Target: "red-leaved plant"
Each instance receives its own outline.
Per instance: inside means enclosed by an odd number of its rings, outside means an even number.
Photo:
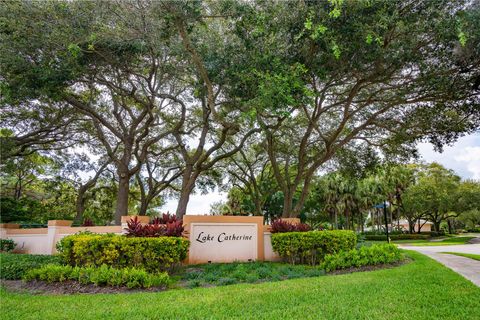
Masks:
[[[271,233],[275,233],[294,232],[301,232],[310,231],[311,227],[307,224],[303,223],[293,223],[285,220],[279,219],[275,219],[271,224]]]
[[[167,236],[181,237],[184,230],[183,221],[181,220],[177,220],[173,222],[168,222],[164,225],[166,226],[164,235]]]
[[[93,221],[91,219],[88,218],[84,219],[84,220],[81,226],[83,227],[94,226],[95,226]]]
[[[138,219],[138,217],[134,217],[134,218],[127,221],[126,235],[132,237],[157,237],[166,236],[181,237],[184,230],[183,224],[183,220],[176,220],[176,216],[170,217],[167,213],[167,215],[164,214],[162,218],[156,217],[152,222],[148,224],[142,225]],[[166,221],[166,224],[161,222]]]
[[[127,221],[127,228],[125,228],[127,237],[128,236],[134,236],[138,237],[142,236],[143,232],[143,226],[140,222],[137,216],[134,217]]]
[[[161,217],[157,217],[153,220],[155,221],[156,220],[160,221],[157,223],[163,224],[172,223],[177,221],[177,219],[176,215],[171,214],[168,212],[163,214],[162,215]]]

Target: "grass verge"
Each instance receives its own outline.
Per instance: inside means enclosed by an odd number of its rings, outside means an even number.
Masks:
[[[454,245],[458,245],[467,244],[471,239],[476,238],[473,236],[463,236],[459,237],[451,237],[439,240],[434,240],[436,241],[422,239],[410,240],[397,240],[391,242],[397,244],[401,244],[409,246],[435,246]],[[374,244],[382,243],[386,243],[386,241],[370,241],[370,240],[363,243],[368,246]]]
[[[396,268],[340,275],[298,279],[257,284],[243,284],[211,288],[181,289],[155,293],[109,294],[56,296],[9,293],[4,290],[0,292],[3,320],[14,319],[71,319],[80,317],[86,319],[276,319],[476,319],[480,313],[480,289],[456,273],[427,257],[415,252],[407,252],[414,262]]]
[[[457,245],[466,244],[472,239],[476,237],[455,237],[453,238],[447,238],[440,241],[427,241],[423,243],[419,242],[413,243],[402,243],[406,245],[419,246],[436,246],[453,245]]]
[[[480,254],[471,254],[467,253],[449,252],[443,252],[441,253],[455,255],[465,257],[476,260],[480,261]]]

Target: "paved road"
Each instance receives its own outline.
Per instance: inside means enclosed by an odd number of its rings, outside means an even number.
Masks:
[[[448,254],[443,254],[439,252],[450,252],[467,253],[480,254],[480,244],[468,244],[464,245],[434,246],[410,246],[400,245],[401,248],[409,250],[414,250],[424,254],[436,260],[456,272],[460,274],[475,284],[480,287],[480,261],[464,257]]]

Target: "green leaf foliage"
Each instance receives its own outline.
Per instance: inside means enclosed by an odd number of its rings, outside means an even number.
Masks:
[[[105,286],[128,287],[129,289],[140,288],[145,288],[165,286],[169,283],[169,278],[168,274],[164,272],[151,274],[142,269],[132,268],[117,269],[103,264],[99,267],[77,267],[48,264],[40,268],[28,271],[24,276],[24,280],[28,281],[39,280],[51,283],[56,282],[62,282],[70,280],[77,281],[82,285],[93,284],[97,286]]]
[[[317,231],[280,233],[272,234],[272,244],[273,250],[279,254],[283,258],[293,264],[298,263],[305,263],[315,265],[321,262],[326,254],[330,254],[346,250],[350,250],[356,247],[357,238],[354,232],[349,230],[334,230],[332,231]]]
[[[183,238],[173,237],[144,238],[140,237],[131,238],[123,236],[110,234],[110,235],[82,234],[68,236],[64,238],[57,244],[57,248],[64,262],[72,266],[100,266],[104,264],[118,268],[133,267],[138,268],[142,268],[149,272],[156,272],[176,266],[186,258],[189,244],[189,241]]]
[[[360,249],[356,249],[345,251],[341,251],[334,254],[329,254],[325,256],[324,261],[321,265],[327,272],[354,267],[358,267],[392,263],[400,261],[402,258],[402,254],[395,244],[383,244],[381,245],[375,245],[368,247],[361,247]]]
[[[0,252],[8,252],[12,251],[15,247],[15,245],[16,245],[14,241],[10,239],[0,239]]]
[[[19,254],[4,253],[0,253],[0,278],[8,280],[15,280],[22,279],[26,272],[30,270],[38,268],[43,266],[47,264],[60,264],[61,260],[59,256],[45,255]]]

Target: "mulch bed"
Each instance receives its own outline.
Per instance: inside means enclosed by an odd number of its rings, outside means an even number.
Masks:
[[[35,281],[27,282],[20,280],[1,280],[0,284],[10,292],[36,294],[62,295],[69,294],[100,294],[123,293],[156,292],[165,291],[166,289],[162,287],[155,287],[144,289],[129,289],[125,287],[112,287],[106,286],[102,287],[91,284],[87,285],[83,285],[75,281],[67,281],[63,282],[49,283],[42,281]],[[356,267],[329,272],[325,275],[338,275],[359,272],[373,271],[383,269],[388,269],[400,266],[408,263],[412,261],[410,258],[406,258],[398,262],[390,264],[385,264],[372,266]],[[188,281],[179,281],[176,285],[177,288],[185,288]],[[207,284],[201,287],[214,287],[215,285],[211,284]],[[263,283],[266,281],[259,281],[256,283]]]
[[[393,268],[409,263],[414,260],[407,257],[397,262],[389,264],[384,264],[367,266],[359,267],[355,267],[328,272],[327,275],[338,275],[351,273],[356,272],[365,272],[378,270],[385,269],[389,269]]]
[[[81,293],[82,294],[91,294],[114,293],[125,293],[148,292],[155,292],[164,291],[166,288],[155,287],[144,289],[130,289],[126,287],[112,287],[106,286],[104,287],[92,285],[94,284],[83,285],[75,281],[67,281],[63,282],[49,283],[42,281],[35,281],[27,282],[20,280],[1,280],[1,285],[11,292],[35,294],[50,294],[54,295],[75,294]]]

